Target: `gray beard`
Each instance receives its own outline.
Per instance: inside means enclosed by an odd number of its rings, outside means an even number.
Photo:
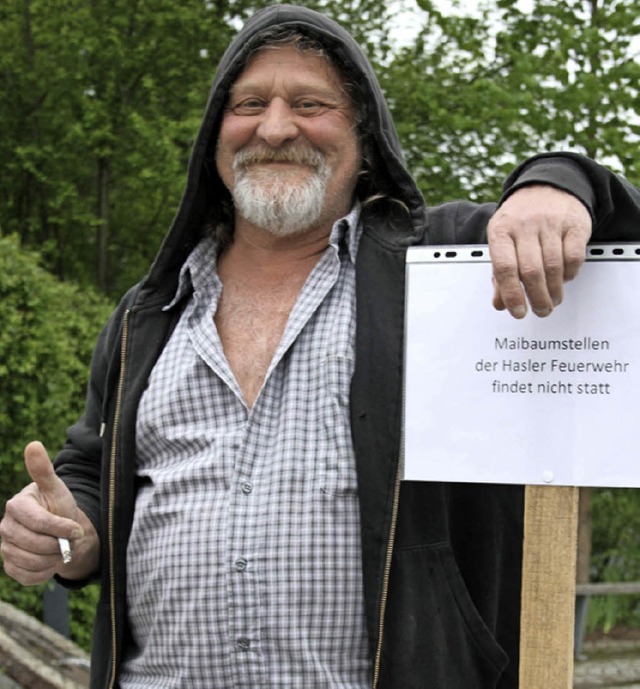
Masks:
[[[235,180],[233,192],[234,205],[238,213],[250,223],[267,231],[274,236],[282,237],[291,236],[302,233],[314,226],[320,219],[324,206],[325,194],[331,171],[321,155],[314,152],[312,157],[315,169],[304,179],[294,179],[290,171],[280,175],[272,171],[250,169],[243,163],[247,156],[240,152],[235,156],[233,165]]]

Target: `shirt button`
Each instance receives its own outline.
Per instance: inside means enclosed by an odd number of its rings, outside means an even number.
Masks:
[[[252,492],[253,488],[251,482],[247,481],[243,481],[241,484],[241,488],[242,492],[246,494],[250,494]]]
[[[235,561],[235,566],[236,570],[241,572],[246,570],[248,562],[243,558],[239,558],[239,559]]]
[[[250,639],[244,638],[237,639],[236,646],[240,651],[246,651],[250,649],[251,643]]]

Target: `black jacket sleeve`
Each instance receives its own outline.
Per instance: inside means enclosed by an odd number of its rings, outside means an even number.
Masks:
[[[535,156],[516,168],[505,182],[502,201],[519,188],[534,184],[547,184],[571,193],[583,202],[591,214],[593,221],[592,241],[635,241],[640,239],[640,190],[623,178],[585,156],[572,153],[551,153]]]

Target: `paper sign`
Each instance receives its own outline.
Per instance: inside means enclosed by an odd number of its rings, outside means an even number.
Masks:
[[[405,413],[405,479],[580,486],[640,487],[640,247],[634,244],[590,248],[590,256],[575,281],[566,284],[563,304],[543,320],[530,313],[523,321],[492,309],[491,265],[486,247],[422,247],[410,249],[407,259],[407,299]]]

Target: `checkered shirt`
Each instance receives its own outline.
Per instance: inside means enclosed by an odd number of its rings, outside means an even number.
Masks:
[[[348,394],[354,363],[355,305],[355,257],[360,233],[357,208],[333,226],[329,244],[300,292],[256,403],[248,410],[224,353],[213,319],[222,286],[216,271],[216,248],[212,238],[202,240],[184,265],[174,303],[193,288],[192,296],[151,375],[139,409],[137,424],[137,467],[138,495],[127,557],[129,619],[133,637],[124,662],[121,683],[123,689],[162,688],[217,689],[237,688],[364,689],[372,682],[364,613],[357,482],[350,429]]]

